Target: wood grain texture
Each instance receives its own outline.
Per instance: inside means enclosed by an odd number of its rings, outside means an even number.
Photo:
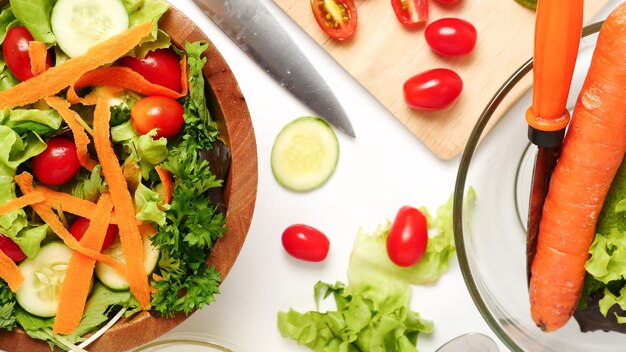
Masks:
[[[225,198],[227,209],[226,226],[229,230],[217,243],[207,260],[210,265],[215,265],[224,279],[228,274],[236,259],[244,243],[251,221],[256,200],[258,175],[256,140],[247,105],[233,74],[228,65],[214,46],[210,45],[205,54],[207,62],[204,68],[204,74],[208,83],[207,96],[212,116],[217,122],[222,136],[231,149],[232,161],[225,188]],[[149,312],[142,312],[134,317],[120,321],[86,349],[92,352],[104,352],[125,351],[146,343],[166,333],[186,319],[185,314],[180,314],[173,318],[152,317]],[[171,8],[162,18],[160,25],[172,38],[173,43],[182,48],[184,41],[204,40],[210,43],[205,34],[177,9]],[[50,351],[48,344],[42,341],[31,339],[20,328],[11,332],[0,332],[0,349],[8,351]]]
[[[429,47],[424,38],[424,27],[408,31],[397,21],[389,0],[355,0],[358,10],[358,25],[356,35],[344,43],[329,39],[318,26],[312,14],[309,0],[273,0],[282,9],[356,79],[437,156],[443,159],[450,159],[462,151],[480,114],[493,95],[509,76],[532,56],[535,12],[522,7],[512,0],[464,0],[452,5],[444,5],[431,0],[429,22],[445,17],[458,17],[473,23],[478,31],[478,41],[474,50],[469,56],[453,58],[436,55]],[[427,70],[440,67],[453,69],[464,79],[464,88],[459,100],[445,110],[436,112],[424,112],[411,109],[404,103],[402,87],[405,81],[412,76]],[[493,125],[513,103],[530,87],[532,79],[529,75],[509,93],[489,124]],[[607,0],[590,0],[585,2],[585,13],[586,21],[606,4]]]

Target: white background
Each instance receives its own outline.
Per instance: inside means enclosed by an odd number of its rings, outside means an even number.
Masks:
[[[289,340],[281,337],[276,326],[278,311],[293,308],[299,311],[314,310],[313,287],[318,280],[329,282],[346,281],[346,272],[353,241],[359,229],[372,230],[392,218],[402,205],[427,206],[432,212],[452,194],[460,156],[448,161],[439,160],[432,153],[269,0],[262,0],[287,29],[332,87],[350,118],[357,135],[357,140],[338,133],[341,149],[340,160],[334,176],[321,188],[309,193],[292,193],[278,186],[271,172],[269,158],[273,141],[279,130],[292,119],[313,113],[276,83],[252,61],[189,0],[175,0],[174,4],[196,23],[209,37],[230,65],[246,98],[256,133],[259,163],[259,178],[257,202],[251,227],[245,244],[215,303],[196,313],[171,333],[199,332],[215,336],[239,346],[249,352],[308,351]],[[466,332],[482,332],[496,339],[476,309],[465,287],[457,260],[454,258],[447,273],[434,285],[414,287],[411,308],[435,323],[433,334],[421,334],[418,339],[418,350],[432,351],[449,339]],[[295,223],[305,223],[324,231],[332,242],[328,258],[323,263],[311,263],[295,260],[285,253],[281,244],[281,234],[286,227]],[[604,18],[620,1],[613,0],[597,18]],[[507,349],[498,342],[502,351]]]

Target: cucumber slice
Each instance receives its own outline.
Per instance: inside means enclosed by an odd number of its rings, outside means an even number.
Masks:
[[[54,6],[51,16],[51,24],[52,30],[56,37],[58,45],[69,57],[75,57],[83,54],[91,47],[127,29],[129,25],[129,17],[121,0],[58,0]]]
[[[307,191],[317,188],[326,182],[334,172],[339,158],[339,144],[335,133],[326,121],[318,117],[300,117],[283,127],[276,138],[271,153],[271,167],[276,180],[285,188],[297,191]]]
[[[115,270],[107,265],[97,261],[95,268],[95,274],[102,283],[114,290],[125,290],[129,289],[129,285],[126,279],[118,274]],[[143,234],[143,246],[144,268],[147,274],[151,274],[154,270],[158,261],[160,252],[157,247],[153,246],[152,243],[147,234]],[[105,251],[103,253],[112,257],[122,263],[125,263],[123,256],[121,243],[118,239]]]
[[[21,271],[24,277],[24,281],[17,291],[16,296],[19,305],[31,314],[42,317],[51,317],[56,315],[58,307],[60,291],[61,286],[65,277],[67,267],[73,252],[70,248],[60,242],[52,242],[42,247],[36,257],[32,259],[27,259],[19,265]]]

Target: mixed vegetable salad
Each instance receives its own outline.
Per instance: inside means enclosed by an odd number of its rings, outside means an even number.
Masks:
[[[0,42],[3,54],[0,63],[0,279],[0,328],[10,331],[20,326],[28,335],[64,349],[72,348],[117,312],[129,316],[146,309],[164,316],[188,313],[213,301],[221,279],[218,271],[204,262],[215,241],[227,231],[219,189],[228,170],[229,154],[207,109],[202,71],[206,59],[201,57],[208,44],[203,42],[185,43],[184,49],[175,47],[157,22],[170,6],[163,0],[13,0],[0,11]]]

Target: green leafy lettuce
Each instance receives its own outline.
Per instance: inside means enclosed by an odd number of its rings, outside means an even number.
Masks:
[[[186,42],[185,49],[188,56],[190,92],[183,105],[185,124],[181,135],[173,142],[166,160],[162,166],[174,176],[175,184],[169,209],[165,211],[166,222],[150,240],[162,250],[157,272],[162,279],[150,282],[157,292],[152,295],[152,306],[162,315],[171,316],[181,311],[188,313],[214,301],[214,295],[219,292],[218,286],[221,281],[219,273],[213,266],[208,267],[205,261],[207,252],[226,231],[224,227],[225,218],[216,205],[211,203],[206,195],[208,190],[222,186],[222,182],[213,175],[207,162],[200,157],[200,151],[210,149],[217,136],[217,128],[212,120],[206,107],[204,92],[204,79],[202,75],[202,67],[206,59],[199,57],[207,47],[206,43],[197,42],[192,44]]]
[[[61,126],[63,120],[56,110],[52,109],[12,109],[6,108],[0,112],[0,124],[9,127],[19,134],[22,134],[29,131],[34,132],[43,137],[57,131]]]
[[[17,321],[15,315],[15,311],[16,299],[15,294],[9,287],[4,280],[0,280],[0,329],[4,329],[10,331],[17,326]]]
[[[281,334],[316,351],[398,351],[403,352],[416,351],[418,333],[430,333],[433,329],[433,323],[420,317],[419,313],[411,310],[409,304],[412,291],[409,283],[430,283],[436,280],[446,271],[455,252],[452,230],[452,196],[449,201],[438,209],[436,218],[428,217],[430,226],[429,232],[438,232],[435,236],[430,236],[425,257],[413,267],[404,268],[393,264],[388,257],[386,250],[386,239],[389,233],[389,224],[379,228],[371,235],[361,231],[355,239],[348,269],[348,285],[338,282],[334,285],[318,282],[315,286],[314,293],[315,301],[318,308],[320,299],[333,295],[337,310],[324,312],[314,311],[300,313],[292,309],[278,313],[278,327]],[[470,197],[474,197],[473,189],[469,191]],[[426,208],[421,210],[427,214]]]
[[[56,44],[56,38],[51,28],[50,21],[52,10],[57,0],[11,0],[10,5],[13,13],[19,22],[27,28],[35,40],[43,42],[47,44]]]
[[[166,216],[164,210],[169,209],[169,205],[163,203],[158,193],[151,189],[141,183],[139,183],[134,195],[135,204],[137,213],[136,214],[137,220],[150,221],[162,226],[166,224]]]

